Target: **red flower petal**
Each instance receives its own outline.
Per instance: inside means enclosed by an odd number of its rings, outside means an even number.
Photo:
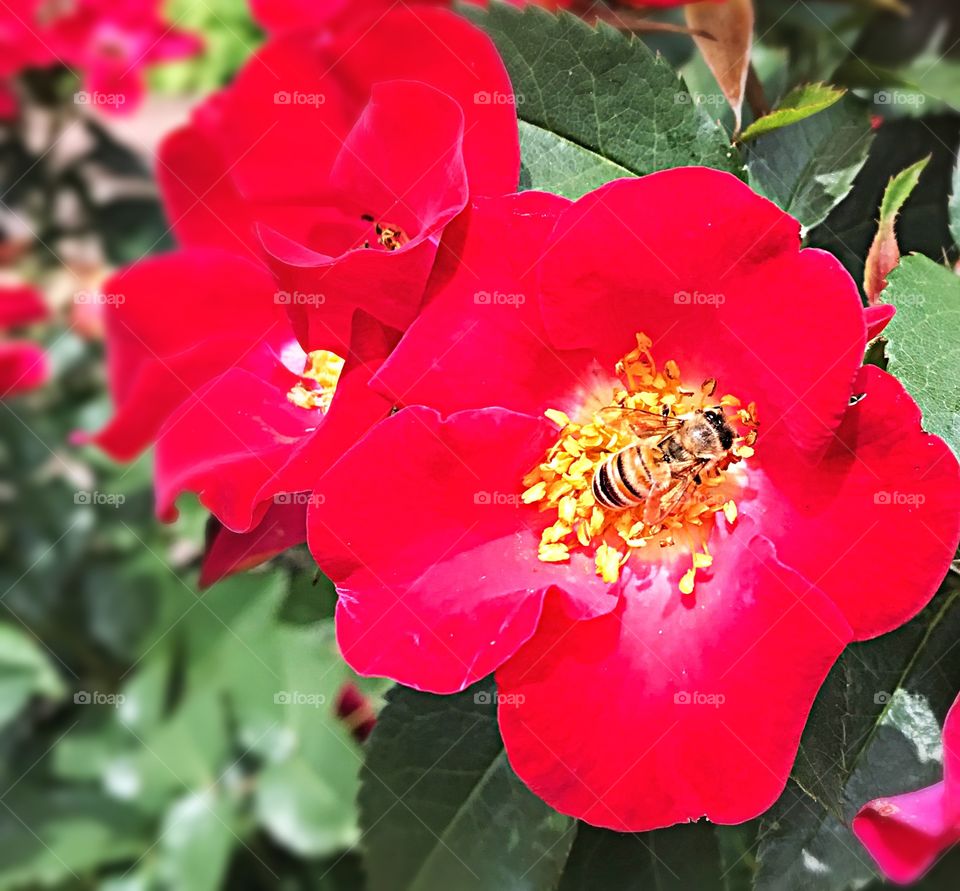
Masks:
[[[948,820],[945,804],[944,786],[942,782],[918,791],[871,802],[858,813],[852,824],[853,831],[872,855],[887,878],[897,883],[908,884],[917,880],[930,868],[941,853],[960,839],[960,826]]]
[[[32,286],[26,285],[0,287],[0,329],[25,325],[46,319],[48,312],[42,293]]]
[[[848,386],[863,358],[865,327],[860,297],[853,281],[834,257],[821,251],[799,249],[799,224],[731,175],[700,167],[664,171],[634,180],[618,180],[582,198],[562,215],[548,247],[542,275],[542,304],[546,327],[554,344],[562,348],[590,348],[607,369],[634,346],[634,334],[640,330],[651,337],[660,362],[675,357],[693,381],[716,377],[723,390],[757,402],[761,413],[761,437],[786,438],[806,449],[823,447],[843,415],[850,392]]]
[[[156,483],[158,511],[162,517],[173,517],[175,499],[184,491],[196,492],[204,505],[229,529],[241,534],[259,523],[271,504],[289,503],[291,493],[304,493],[320,485],[326,471],[370,426],[390,413],[390,403],[368,389],[367,383],[396,339],[366,316],[355,323],[355,349],[348,357],[328,413],[292,405],[286,395],[299,378],[282,365],[280,357],[265,351],[264,368],[272,358],[273,369],[252,373],[245,368],[233,368],[213,380],[173,414],[161,430],[156,446]]]
[[[428,303],[373,382],[400,404],[424,404],[449,412],[495,404],[539,416],[547,407],[564,407],[592,361],[590,354],[557,351],[548,341],[540,316],[535,278],[537,260],[560,212],[571,204],[566,199],[540,192],[526,192],[499,199],[479,199],[445,233],[428,291]]]
[[[574,622],[549,600],[535,637],[496,673],[503,698],[498,717],[510,762],[525,784],[555,808],[593,824],[623,831],[643,831],[705,816],[718,823],[738,823],[758,815],[774,802],[786,783],[809,708],[830,666],[850,639],[850,629],[827,597],[777,560],[771,542],[749,531],[744,523],[718,554],[710,577],[697,585],[695,596],[680,602],[676,583],[685,566],[657,567],[634,578],[615,612],[589,621]]]
[[[219,145],[226,167],[220,172],[230,177],[247,200],[270,203],[323,195],[327,187],[329,171],[366,96],[354,100],[351,86],[331,72],[331,61],[314,36],[292,36],[269,41],[240,70],[232,84],[197,111],[193,124]]]
[[[435,85],[442,89],[462,107],[466,119],[463,151],[472,195],[498,195],[514,191],[519,177],[519,145],[512,87],[505,68],[491,40],[480,30],[448,10],[420,5],[395,8],[372,23],[362,22],[354,29],[339,36],[333,43],[330,54],[338,76],[355,85],[362,96],[387,75],[392,79],[406,79]]]
[[[346,140],[330,174],[337,193],[332,199],[343,216],[334,242],[317,232],[310,243],[299,244],[269,229],[260,232],[278,278],[289,293],[317,295],[313,301],[293,301],[289,309],[300,341],[310,349],[340,347],[349,332],[349,321],[359,293],[363,294],[363,308],[389,326],[402,329],[411,322],[421,302],[423,290],[433,264],[440,232],[465,206],[468,193],[462,155],[463,113],[448,96],[426,85],[393,80],[375,86],[368,104]],[[378,244],[375,225],[399,226],[410,241],[388,252]],[[343,231],[355,233],[353,239],[343,244]]]
[[[864,314],[867,326],[867,340],[870,341],[879,336],[893,318],[896,312],[895,306],[888,304],[878,304],[865,307]]]
[[[213,377],[241,361],[255,362],[259,343],[276,349],[292,337],[284,308],[276,301],[276,285],[267,270],[239,257],[217,251],[191,250],[144,260],[113,277],[105,286],[109,385],[116,408],[114,419],[92,440],[118,460],[129,460],[147,446],[169,415]]]
[[[45,353],[39,346],[28,342],[7,342],[0,342],[0,398],[8,398],[42,385],[47,379],[49,372]]]
[[[960,696],[947,714],[943,731],[944,781],[915,792],[871,801],[861,809],[853,821],[852,829],[874,858],[885,875],[894,882],[906,884],[917,880],[934,862],[941,853],[960,839]]]
[[[956,459],[943,441],[921,431],[919,409],[896,379],[872,366],[861,369],[852,389],[863,398],[849,409],[828,449],[816,465],[807,464],[797,453],[786,449],[757,449],[757,475],[751,474],[749,488],[757,493],[740,501],[740,513],[753,517],[777,543],[778,557],[825,591],[845,614],[859,640],[893,630],[913,616],[929,601],[947,570],[960,536],[960,519],[955,508],[960,500],[960,470]]]
[[[201,589],[209,587],[229,575],[251,569],[291,547],[306,541],[306,511],[310,493],[294,493],[284,501],[272,504],[256,527],[245,533],[235,533],[218,523],[205,552],[201,569],[199,582]]]
[[[413,687],[446,694],[464,688],[492,671],[533,633],[546,589],[571,582],[571,610],[583,616],[613,608],[615,597],[595,575],[589,559],[575,559],[567,566],[547,566],[537,559],[539,529],[525,523],[526,507],[519,504],[519,480],[543,452],[556,430],[549,422],[498,409],[456,414],[444,421],[434,411],[412,407],[381,423],[345,456],[317,492],[318,500],[308,511],[308,542],[321,568],[336,583],[340,597],[337,614],[338,641],[345,658],[360,674],[385,675]],[[371,519],[341,531],[338,518],[355,512],[360,504]]]
[[[257,495],[266,481],[273,477],[284,464],[294,444],[309,433],[316,424],[319,411],[307,411],[291,404],[286,398],[286,391],[241,368],[232,368],[211,382],[173,414],[161,430],[156,446],[155,479],[158,515],[168,520],[176,516],[174,501],[183,490],[196,492],[202,504],[228,528],[238,532],[246,531],[259,521],[267,505],[259,506]],[[298,379],[290,374],[290,388]]]

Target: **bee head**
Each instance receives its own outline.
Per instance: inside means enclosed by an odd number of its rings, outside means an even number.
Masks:
[[[703,418],[717,431],[721,446],[728,451],[732,446],[735,435],[727,423],[725,414],[721,406],[717,406],[703,411]]]

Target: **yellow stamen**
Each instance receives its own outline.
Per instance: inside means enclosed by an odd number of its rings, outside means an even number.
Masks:
[[[307,354],[304,370],[300,373],[302,380],[295,384],[287,394],[288,400],[297,407],[311,410],[320,409],[323,413],[327,412],[332,402],[344,365],[344,359],[332,352],[325,350],[318,350]]]
[[[597,574],[600,575],[605,582],[610,583],[617,581],[619,577],[620,568],[626,557],[616,550],[608,545],[604,543],[597,548],[595,559],[596,559]]]
[[[584,416],[572,418],[565,412],[551,408],[544,413],[558,428],[557,440],[539,464],[524,477],[523,502],[538,504],[540,511],[552,511],[555,521],[542,532],[538,555],[543,562],[565,562],[573,550],[584,549],[594,554],[597,575],[612,584],[632,555],[647,549],[653,559],[663,549],[682,547],[691,554],[691,565],[681,579],[680,590],[687,595],[694,591],[697,570],[709,569],[713,560],[705,545],[718,513],[732,525],[738,512],[733,496],[737,485],[726,473],[730,466],[753,454],[752,444],[756,438],[756,406],[751,402],[746,409],[735,395],[726,394],[716,398],[717,382],[713,377],[694,387],[683,387],[679,364],[669,359],[659,371],[650,353],[651,342],[644,334],[637,334],[637,347],[616,364],[619,381],[612,387],[610,396],[591,401],[596,410],[583,410]],[[597,504],[592,492],[592,479],[598,468],[624,448],[637,443],[637,433],[603,408],[638,409],[680,419],[713,404],[738,409],[728,420],[742,429],[732,448],[710,473],[702,472],[700,480],[659,524],[649,525],[644,521],[644,504],[622,511],[610,511]]]

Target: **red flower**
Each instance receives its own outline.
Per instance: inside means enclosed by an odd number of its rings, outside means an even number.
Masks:
[[[34,343],[22,341],[0,339],[0,398],[8,398],[45,383],[48,373],[46,358],[42,349]],[[46,318],[47,310],[41,294],[29,286],[7,287],[0,287],[0,331],[29,324]]]
[[[363,313],[356,314],[351,348],[344,360],[329,352],[305,354],[296,341],[271,274],[252,261],[213,249],[191,249],[143,261],[116,276],[105,285],[110,390],[116,407],[115,416],[92,440],[118,460],[129,460],[154,441],[158,511],[165,520],[175,518],[175,501],[183,491],[193,491],[226,528],[211,547],[202,577],[205,584],[255,563],[305,539],[305,516],[312,484],[372,423],[386,415],[391,405],[365,385],[397,338]]]
[[[358,292],[363,290],[364,308],[387,325],[402,329],[415,316],[443,228],[465,206],[469,194],[501,194],[515,189],[519,167],[518,134],[509,78],[490,40],[477,29],[446,10],[398,8],[358,30],[325,37],[310,31],[273,39],[241,71],[233,84],[199,108],[191,124],[171,137],[161,152],[160,178],[176,233],[186,243],[212,245],[267,258],[291,298],[289,310],[302,344],[337,349],[345,343]]]
[[[832,255],[799,248],[799,224],[730,175],[690,167],[612,183],[575,203],[536,193],[479,203],[446,234],[426,307],[373,381],[403,411],[377,425],[328,475],[307,518],[310,549],[339,589],[338,636],[345,657],[359,671],[440,693],[457,691],[495,669],[501,693],[500,723],[511,765],[534,791],[564,813],[619,830],[646,830],[706,815],[719,823],[738,823],[767,809],[783,788],[810,705],[827,671],[847,643],[889,631],[927,603],[948,565],[960,532],[955,506],[960,489],[957,463],[943,442],[922,432],[918,409],[896,380],[876,368],[861,368],[866,326],[856,286]],[[650,499],[667,518],[601,508],[590,487],[596,471],[638,436],[614,423],[609,406],[644,406],[673,425],[712,403],[736,435],[722,461],[684,489],[673,512]],[[662,474],[666,444],[645,465]],[[338,528],[361,504],[366,520]],[[675,472],[683,478],[683,453],[674,453]]]
[[[199,108],[191,125],[174,134],[164,146],[161,176],[170,217],[186,251],[137,264],[107,283],[110,385],[118,411],[95,441],[117,459],[129,459],[156,440],[156,491],[160,516],[171,519],[178,495],[192,490],[217,519],[200,579],[206,585],[304,540],[309,493],[341,454],[391,407],[366,385],[418,309],[443,229],[465,207],[469,190],[511,191],[518,176],[518,136],[512,106],[474,101],[477,90],[510,93],[509,81],[492,45],[481,32],[445,11],[399,11],[339,43],[305,33],[269,43],[240,73],[233,85]]]
[[[942,852],[960,840],[960,696],[947,714],[942,734],[944,770],[943,780],[935,785],[913,792],[871,801],[862,808],[853,821],[853,831],[871,854],[887,878],[902,885],[914,882],[922,876]]]
[[[60,5],[39,0],[12,0],[0,9],[0,48],[4,49],[0,77],[7,79],[27,68],[63,65],[79,74],[83,78],[84,100],[107,112],[130,112],[140,100],[145,89],[143,71],[150,64],[182,58],[198,52],[202,46],[197,37],[177,29],[165,21],[160,11],[161,0],[82,0]],[[8,103],[7,116],[13,113],[15,106]]]

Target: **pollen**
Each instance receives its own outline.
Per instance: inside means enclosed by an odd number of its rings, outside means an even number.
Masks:
[[[304,369],[300,374],[301,380],[296,383],[287,394],[288,401],[300,408],[311,410],[319,409],[325,414],[330,408],[344,365],[344,359],[332,352],[325,350],[318,350],[307,354]]]
[[[641,333],[636,336],[637,347],[617,362],[609,391],[592,394],[580,411],[572,414],[551,407],[544,413],[558,428],[556,441],[539,464],[524,477],[523,503],[535,504],[551,521],[542,531],[537,557],[545,563],[567,562],[572,553],[585,552],[593,556],[597,575],[609,583],[617,581],[624,566],[632,559],[663,560],[676,554],[690,561],[677,586],[685,596],[694,593],[698,573],[708,571],[714,561],[705,544],[717,519],[734,525],[738,514],[736,498],[740,491],[742,476],[730,469],[753,455],[757,429],[756,406],[730,394],[718,395],[718,382],[714,377],[693,385],[684,381],[678,362],[670,358],[659,368],[652,357],[650,339]],[[663,419],[663,426],[681,419],[709,406],[725,407],[727,422],[737,433],[732,449],[712,467],[700,474],[669,504],[660,503],[661,513],[654,524],[644,521],[645,504],[619,511],[598,504],[591,487],[595,473],[617,453],[641,442],[635,429],[617,419],[637,410]]]

